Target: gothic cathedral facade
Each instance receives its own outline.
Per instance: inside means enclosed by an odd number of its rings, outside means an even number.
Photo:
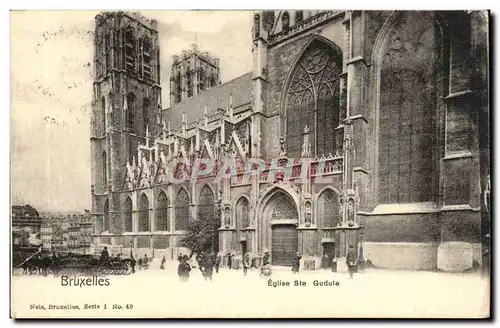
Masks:
[[[156,22],[135,14],[116,12],[96,16],[94,90],[91,126],[92,164],[92,197],[95,249],[106,246],[113,252],[174,258],[180,253],[190,252],[181,245],[191,220],[220,218],[216,250],[224,255],[232,252],[237,264],[247,251],[257,264],[265,251],[270,251],[273,265],[290,265],[297,251],[302,254],[305,269],[317,269],[324,253],[339,259],[345,257],[347,247],[353,244],[359,256],[378,268],[465,270],[484,261],[483,250],[489,230],[489,210],[485,195],[490,175],[489,116],[488,14],[480,11],[421,12],[391,11],[263,11],[252,13],[253,71],[223,84],[205,82],[207,63],[183,68],[188,58],[209,58],[195,48],[183,54],[176,71],[194,75],[193,96],[181,97],[188,90],[180,87],[171,89],[171,108],[162,109],[158,31]],[[240,177],[253,168],[246,165],[251,158],[265,164],[254,179],[216,179],[217,169],[227,158],[237,164],[231,177]],[[193,171],[197,159],[209,160],[215,166],[196,179],[179,182],[178,176]],[[170,76],[171,87],[178,80]]]

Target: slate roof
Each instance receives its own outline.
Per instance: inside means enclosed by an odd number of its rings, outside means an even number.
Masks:
[[[186,112],[188,125],[204,117],[204,109],[205,103],[208,107],[208,116],[214,116],[218,108],[226,109],[229,101],[229,95],[231,94],[233,98],[233,109],[251,102],[252,84],[252,72],[250,72],[218,86],[212,88],[182,102],[164,110],[164,114],[167,121],[170,120],[172,130],[177,130],[181,128],[182,124],[182,113]]]

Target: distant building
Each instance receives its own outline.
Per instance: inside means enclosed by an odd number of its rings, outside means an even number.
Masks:
[[[40,233],[42,242],[42,246],[44,250],[52,251],[52,221],[49,219],[43,216],[42,221],[41,229]]]
[[[12,231],[12,240],[11,238],[13,257],[12,255],[13,266],[20,264],[25,258],[38,250],[42,243],[40,236],[42,221],[37,210],[30,205],[18,206],[13,204],[11,213]]]
[[[200,52],[197,46],[193,44],[188,51],[183,51],[181,56],[177,55],[173,56],[173,63],[171,71],[170,83],[171,87],[170,97],[172,106],[184,101],[220,84],[220,74],[219,59],[211,57],[208,52]]]
[[[42,224],[40,233],[44,250],[54,251],[82,251],[90,246],[90,237],[92,230],[91,216],[90,211],[86,210],[83,212],[52,212],[42,213]]]
[[[42,221],[37,210],[29,205],[20,206],[14,205],[12,208],[12,224],[13,244],[17,246],[30,246],[31,243],[36,245],[41,244],[40,233],[41,225]]]

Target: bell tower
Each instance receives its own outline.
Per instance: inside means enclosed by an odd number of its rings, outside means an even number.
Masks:
[[[114,235],[122,233],[124,229],[124,220],[121,213],[122,201],[121,194],[127,162],[132,162],[137,155],[138,144],[146,144],[146,137],[152,138],[161,131],[161,121],[160,52],[158,36],[157,22],[146,18],[137,13],[119,12],[105,12],[96,16],[95,21],[93,76],[93,96],[91,116],[91,153],[92,209],[95,234],[108,233],[109,240],[100,243],[114,244]]]

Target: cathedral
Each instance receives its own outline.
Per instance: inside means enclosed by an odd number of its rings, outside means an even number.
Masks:
[[[347,248],[352,245],[360,258],[373,267],[395,269],[463,271],[484,263],[489,233],[489,179],[490,169],[488,13],[477,11],[250,11],[254,26],[245,36],[252,40],[253,71],[221,84],[219,59],[193,46],[174,58],[169,81],[161,81],[158,23],[137,13],[105,12],[95,18],[94,73],[91,132],[93,247],[96,252],[106,246],[110,252],[176,259],[179,253],[190,254],[182,242],[192,220],[221,219],[214,252],[233,255],[236,267],[246,252],[257,266],[265,251],[270,253],[273,266],[289,266],[298,251],[302,256],[302,267],[307,270],[319,269],[323,255],[345,262]],[[170,108],[162,108],[161,86],[169,83]],[[218,178],[221,166],[228,160],[236,164],[224,178]],[[249,179],[239,179],[256,169],[247,163],[258,163],[258,172]]]

